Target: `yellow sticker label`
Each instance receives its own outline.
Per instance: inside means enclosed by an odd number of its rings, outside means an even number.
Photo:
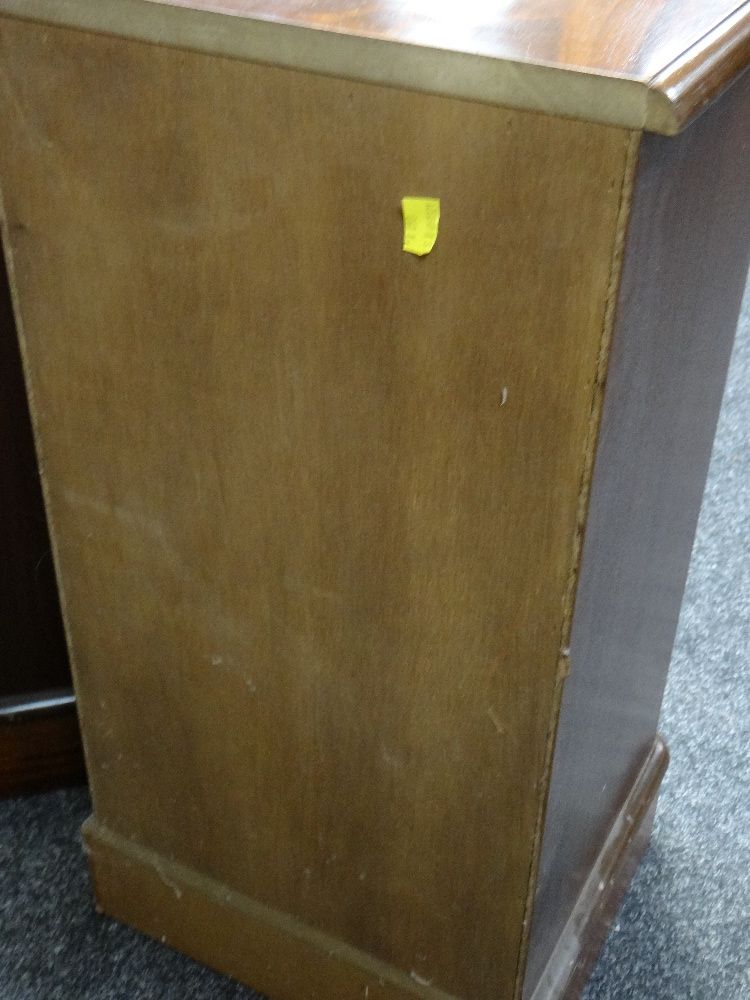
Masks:
[[[402,208],[404,224],[403,251],[420,256],[428,254],[433,248],[437,239],[440,215],[440,202],[439,198],[415,197],[403,197],[402,202]]]

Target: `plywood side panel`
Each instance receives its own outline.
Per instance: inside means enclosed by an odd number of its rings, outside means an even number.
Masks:
[[[654,739],[747,269],[750,246],[750,78],[745,78],[685,134],[672,141],[651,136],[644,139],[634,197],[592,492],[571,646],[571,673],[566,685],[555,756],[527,982],[529,997],[614,819]]]
[[[1,164],[6,220],[86,736],[96,816],[106,827],[455,995],[480,999],[511,995],[520,941],[617,221],[630,135],[622,131],[340,81],[7,20],[0,29]],[[400,198],[416,193],[443,199],[438,245],[424,260],[401,253]]]

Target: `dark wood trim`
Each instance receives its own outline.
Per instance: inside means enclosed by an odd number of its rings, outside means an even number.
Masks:
[[[54,788],[85,783],[86,774],[75,703],[61,694],[45,692],[40,695],[29,695],[26,701],[17,698],[11,706],[7,700],[0,705],[0,798],[15,796],[48,790]]]
[[[656,807],[658,789],[668,764],[669,756],[664,742],[657,738],[636,780],[584,885],[579,898],[530,1000],[577,1000],[589,976],[630,882],[648,846]]]
[[[528,1000],[564,928],[609,829],[655,737],[736,326],[746,280],[750,245],[750,74],[676,140],[647,135],[642,140],[624,257],[570,641],[569,668],[559,717],[534,906],[524,996]]]

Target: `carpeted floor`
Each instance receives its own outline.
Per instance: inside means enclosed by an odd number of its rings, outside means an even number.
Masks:
[[[663,787],[652,845],[628,895],[585,994],[585,1000],[743,1000],[750,997],[750,521],[750,300],[747,296],[727,391],[686,594],[661,727],[672,750],[672,763]],[[84,789],[0,803],[0,1000],[251,1000],[260,996],[220,977],[140,935],[94,914],[77,830],[90,809]]]

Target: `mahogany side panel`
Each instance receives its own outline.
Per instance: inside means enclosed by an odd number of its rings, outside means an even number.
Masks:
[[[654,739],[736,325],[747,273],[750,238],[750,78],[746,77],[687,132],[674,139],[646,135],[642,144],[611,355],[571,642],[571,673],[566,685],[558,730],[525,992],[530,996],[612,822]]]

